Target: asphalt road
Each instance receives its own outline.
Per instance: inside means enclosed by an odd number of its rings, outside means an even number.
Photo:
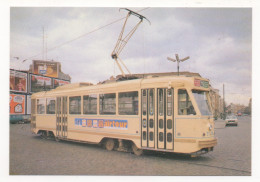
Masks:
[[[218,144],[214,149],[214,151],[196,158],[190,158],[189,156],[166,153],[166,154],[155,152],[146,152],[141,156],[136,156],[130,153],[114,151],[108,151],[96,145],[76,143],[63,141],[59,142],[43,139],[30,133],[30,124],[10,124],[10,175],[112,175],[119,176],[131,175],[138,176],[142,175],[157,176],[193,176],[197,175],[202,176],[251,176],[251,117],[240,117],[238,126],[225,127],[223,120],[216,121],[216,127],[215,132],[218,139]]]

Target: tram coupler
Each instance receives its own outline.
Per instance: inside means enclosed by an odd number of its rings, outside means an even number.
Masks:
[[[190,155],[191,158],[194,158],[207,153],[210,151],[213,151],[213,147],[208,147],[210,148],[204,148],[199,151],[192,153]]]

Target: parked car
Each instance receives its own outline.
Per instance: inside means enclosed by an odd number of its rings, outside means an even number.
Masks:
[[[234,115],[229,115],[228,117],[227,115],[225,122],[226,120],[226,126],[229,125],[233,125],[237,126],[238,124],[238,120],[236,116]]]
[[[18,124],[23,123],[30,123],[31,119],[31,115],[10,115],[10,122],[11,124],[15,124],[20,123]]]

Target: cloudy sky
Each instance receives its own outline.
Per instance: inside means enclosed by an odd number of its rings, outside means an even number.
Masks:
[[[226,99],[227,103],[248,104],[252,88],[251,82],[252,78],[252,8],[158,8],[154,7],[148,8],[140,7],[132,9],[139,12],[150,20],[151,26],[146,20],[141,24],[120,55],[121,58],[132,73],[167,72],[173,72],[177,70],[176,63],[168,61],[167,57],[174,57],[176,53],[182,58],[190,55],[190,59],[180,64],[180,71],[187,71],[200,73],[204,77],[210,79],[211,85],[222,93],[222,87],[225,83]],[[116,8],[59,8],[11,7],[10,12],[10,67],[17,69],[28,69],[33,59],[43,59],[59,61],[62,65],[62,71],[72,77],[72,82],[90,82],[95,83],[107,79],[111,76],[121,74],[110,55],[113,50],[124,21],[127,11]],[[136,16],[130,16],[126,29],[127,33],[139,20]],[[42,51],[43,47],[43,26],[45,31],[45,48],[49,51],[43,56]],[[22,63],[24,59],[28,61]]]

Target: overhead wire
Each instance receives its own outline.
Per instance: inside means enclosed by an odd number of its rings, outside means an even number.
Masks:
[[[77,37],[73,39],[62,43],[58,45],[47,50],[45,51],[47,52],[52,51],[56,49],[72,42],[86,36],[99,30],[111,25],[120,21],[126,18],[127,16],[124,17],[119,19],[118,19],[107,24],[97,28],[91,31]],[[33,58],[42,54],[43,53],[39,53],[39,54],[29,57],[25,59],[24,60],[23,62],[27,60],[29,60]],[[140,12],[150,8],[151,7],[147,7],[137,11],[138,12]]]

